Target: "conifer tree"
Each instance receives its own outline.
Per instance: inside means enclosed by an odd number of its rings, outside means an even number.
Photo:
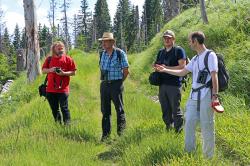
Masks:
[[[55,23],[55,15],[57,6],[57,2],[56,4],[55,0],[50,0],[50,10],[48,16],[50,22],[52,33],[52,41],[55,37],[56,39],[56,28],[57,30]]]
[[[132,9],[131,13],[129,17],[129,22],[128,26],[126,30],[127,30],[127,34],[126,39],[128,51],[135,52],[133,51],[138,51],[139,47],[139,16],[138,6],[133,6]]]
[[[21,37],[20,46],[21,48],[26,49],[27,44],[26,46],[27,42],[27,41],[25,29],[24,27],[21,33]]]
[[[96,34],[97,38],[101,37],[103,33],[111,30],[110,16],[107,1],[105,0],[97,0],[97,1],[95,5],[95,14],[94,14],[96,26]]]
[[[2,42],[2,38],[4,27],[4,20],[3,22],[4,13],[1,7],[0,8],[0,53],[4,52],[3,51]]]
[[[90,32],[91,24],[91,12],[88,11],[89,9],[87,0],[82,0],[81,3],[81,9],[75,21],[74,25],[74,29],[76,45],[78,47],[81,49],[84,49],[85,51],[89,50],[88,49],[86,49],[91,47],[91,36]]]
[[[152,39],[157,32],[159,32],[163,24],[163,16],[161,2],[160,0],[145,0],[143,14],[142,19],[142,26],[144,34],[143,34],[145,41],[146,45]]]
[[[21,36],[18,24],[17,23],[14,31],[13,45],[15,50],[19,49],[21,46],[20,44],[21,40]]]
[[[69,50],[71,46],[70,37],[69,35],[68,18],[67,14],[69,6],[70,5],[69,0],[63,0],[63,3],[60,8],[62,9],[63,17],[61,20],[63,24],[63,32],[64,42],[66,50]]]
[[[89,24],[91,20],[90,19],[91,13],[87,10],[89,9],[87,0],[82,0],[81,3],[81,12],[79,16],[78,16],[80,20],[79,19],[80,26],[79,24],[79,29],[81,29],[81,33],[85,36],[89,35],[88,34]]]
[[[9,64],[10,68],[14,70],[15,67],[13,67],[15,63],[15,57],[14,48],[12,44],[11,43],[11,42],[8,30],[9,29],[5,28],[3,38],[3,53],[7,56],[8,62],[8,66]]]
[[[129,35],[131,28],[131,17],[130,19],[131,13],[131,8],[130,1],[128,0],[119,0],[119,2],[117,8],[117,9],[114,20],[114,25],[113,30],[117,40],[117,45],[121,48],[125,50],[127,50],[129,46],[128,45],[129,42],[128,41],[131,36],[129,36]]]
[[[7,28],[5,28],[4,31],[2,43],[3,49],[3,53],[8,56],[10,57],[11,55],[11,51],[12,47],[11,49],[11,43],[9,33]]]

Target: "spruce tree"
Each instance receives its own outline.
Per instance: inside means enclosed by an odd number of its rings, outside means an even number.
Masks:
[[[142,31],[145,33],[143,34],[145,41],[145,42],[147,45],[149,41],[154,37],[157,32],[159,32],[163,24],[163,13],[161,4],[161,0],[145,0],[145,1],[142,19],[143,24],[142,25]]]
[[[87,0],[82,0],[81,3],[81,12],[79,16],[80,21],[79,19],[80,26],[79,24],[79,26],[81,30],[81,33],[85,36],[89,35],[88,34],[88,28],[89,26],[91,13],[88,10],[89,6],[88,8],[88,4]]]
[[[13,45],[15,50],[19,49],[21,47],[20,44],[21,40],[21,36],[18,24],[17,23],[14,31]]]
[[[137,53],[140,49],[140,44],[139,39],[140,41],[139,32],[139,13],[138,6],[133,6],[129,19],[129,28],[126,29],[128,29],[127,40],[128,51],[132,52],[136,51]]]
[[[5,28],[3,38],[3,53],[7,56],[9,67],[10,65],[10,68],[14,70],[16,68],[14,67],[15,61],[15,57],[14,48],[12,44],[11,43],[11,42],[8,30],[9,29]]]
[[[94,16],[96,20],[96,31],[97,29],[96,35],[98,38],[103,36],[102,35],[103,33],[111,30],[110,16],[107,2],[106,0],[97,0],[96,4],[95,5],[95,12]]]
[[[131,13],[131,8],[130,1],[128,0],[119,0],[119,2],[117,8],[117,9],[114,20],[114,25],[113,30],[117,40],[117,45],[123,49],[125,50],[129,49],[130,46],[128,46],[129,40],[131,36],[129,36],[131,27],[131,17],[130,19]]]
[[[2,42],[2,37],[3,33],[2,33],[4,29],[4,20],[3,22],[4,13],[1,7],[0,8],[0,53],[4,52],[3,51]]]
[[[26,49],[27,44],[27,40],[25,30],[25,28],[23,28],[21,35],[20,47],[24,49]]]
[[[39,42],[40,48],[42,48],[46,47],[47,42],[47,38],[48,28],[44,25],[39,34]]]
[[[51,26],[52,34],[52,39],[53,41],[56,37],[56,32],[57,34],[56,30],[55,19],[55,15],[57,6],[57,2],[56,4],[55,0],[50,0],[50,9],[48,15],[49,21]]]
[[[8,56],[10,57],[11,55],[11,43],[9,33],[7,28],[5,28],[4,31],[2,44],[3,46],[3,53]]]
[[[67,14],[70,3],[68,2],[71,0],[63,0],[63,2],[60,8],[62,9],[63,17],[61,20],[63,25],[63,38],[66,50],[68,51],[70,49],[71,45],[70,37],[69,32],[69,28],[68,23],[69,25],[68,18]]]
[[[80,12],[77,17],[77,20],[75,20],[74,30],[75,36],[76,46],[79,47],[81,49],[85,48],[83,49],[86,51],[88,50],[87,47],[91,48],[91,36],[90,32],[91,24],[91,12],[88,11],[89,9],[87,0],[82,0],[81,3],[81,8]]]

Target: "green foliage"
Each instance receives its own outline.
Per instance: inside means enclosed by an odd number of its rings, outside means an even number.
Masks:
[[[21,36],[18,24],[17,23],[14,31],[14,35],[13,44],[15,50],[19,49],[21,45],[20,46],[21,38],[20,34]]]
[[[131,5],[128,0],[120,0],[117,6],[116,13],[114,19],[114,23],[113,28],[114,34],[116,37],[116,42],[118,46],[119,47],[123,49],[130,46],[128,42],[129,33],[132,29],[131,28],[131,21],[134,22],[131,20],[130,19],[131,14],[132,16]],[[133,26],[132,27],[133,29]]]
[[[224,13],[224,7],[217,7],[208,10],[209,17],[215,20],[208,25],[199,24],[199,16],[194,9],[188,10],[167,24],[162,31],[172,28],[177,34],[177,44],[183,46],[188,54],[193,55],[188,47],[187,40],[188,33],[195,30],[201,30],[206,33],[208,47],[224,54],[231,77],[229,90],[221,94],[221,100],[226,111],[222,114],[216,114],[216,156],[211,160],[204,159],[202,155],[201,132],[197,131],[197,151],[189,155],[184,150],[184,138],[183,133],[177,135],[172,131],[165,131],[161,116],[160,104],[152,101],[151,96],[157,96],[157,88],[148,85],[148,75],[151,71],[151,64],[154,60],[158,50],[162,45],[162,33],[157,34],[145,51],[137,55],[129,55],[131,75],[125,82],[125,89],[124,98],[127,121],[127,129],[122,137],[116,136],[116,118],[114,109],[112,105],[112,130],[111,139],[104,143],[100,143],[101,129],[101,120],[99,86],[98,54],[87,54],[78,50],[73,50],[69,52],[77,64],[77,75],[71,78],[71,92],[69,98],[69,105],[73,124],[69,127],[61,126],[54,123],[48,103],[38,96],[37,87],[43,81],[44,77],[39,77],[32,85],[27,85],[23,74],[14,84],[10,92],[1,98],[0,111],[1,118],[0,125],[0,153],[1,165],[73,165],[118,165],[193,165],[197,166],[228,165],[250,165],[250,152],[249,139],[250,133],[250,117],[249,106],[246,102],[245,96],[249,91],[249,42],[246,38],[248,32],[242,31],[236,35],[235,31],[222,32],[220,28],[226,27],[233,30],[232,21],[238,6],[230,6],[229,13]],[[183,92],[182,108],[184,108],[185,102],[188,96],[188,92]],[[246,4],[246,8],[239,9],[246,11],[250,8]],[[239,36],[242,42],[238,44]]]
[[[3,54],[0,54],[0,83],[2,82],[3,84],[6,80],[10,79],[14,79],[15,77],[14,72],[12,72],[16,69],[14,68],[13,70],[13,65],[9,65],[9,62],[8,57]]]
[[[143,17],[142,23],[143,21],[143,26],[146,26],[146,32],[145,30],[146,38],[146,44],[154,37],[156,33],[158,33],[161,28],[163,24],[163,13],[162,9],[161,2],[160,0],[145,0],[143,14],[142,19]]]
[[[230,69],[230,91],[232,94],[239,95],[243,95],[245,98],[249,106],[250,106],[250,85],[249,87],[250,79],[250,61],[247,61],[242,59],[234,63],[232,67]]]
[[[39,44],[40,48],[45,52],[44,56],[45,55],[49,52],[51,44],[52,44],[52,35],[48,27],[45,26],[47,25],[43,25],[42,29],[40,23],[39,25],[39,32],[38,30],[39,38]]]
[[[77,36],[77,40],[76,45],[77,43],[76,47],[77,49],[84,50],[86,49],[86,37],[83,35],[81,34]]]
[[[96,4],[95,5],[95,12],[94,17],[97,19],[95,20],[96,26],[97,34],[96,34],[98,38],[102,37],[103,33],[106,32],[110,31],[111,27],[111,21],[109,13],[109,11],[108,7],[107,2],[106,0],[97,0]]]

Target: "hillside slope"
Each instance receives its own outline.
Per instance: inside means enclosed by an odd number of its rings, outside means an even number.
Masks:
[[[126,132],[121,138],[116,135],[116,120],[115,111],[112,112],[112,139],[105,143],[100,143],[101,129],[101,121],[99,87],[98,54],[87,54],[77,50],[69,52],[77,63],[77,76],[72,77],[71,92],[69,99],[69,106],[72,117],[72,127],[64,127],[55,124],[47,102],[38,96],[37,87],[43,81],[44,76],[39,78],[33,85],[26,85],[25,75],[16,80],[9,94],[2,99],[4,103],[0,104],[0,114],[2,119],[0,123],[0,165],[134,165],[235,165],[250,165],[250,108],[249,101],[250,63],[249,59],[250,47],[250,23],[247,18],[250,17],[250,3],[245,1],[237,6],[225,3],[214,5],[210,4],[208,9],[209,25],[200,24],[198,9],[192,9],[185,12],[165,26],[163,30],[172,29],[177,33],[177,43],[185,48],[189,56],[194,55],[187,46],[187,34],[194,30],[203,30],[207,36],[207,43],[208,47],[223,53],[230,71],[231,81],[229,90],[221,96],[226,112],[223,114],[216,114],[216,155],[211,162],[202,157],[200,140],[197,146],[198,152],[190,155],[184,152],[184,141],[183,134],[177,135],[172,131],[168,132],[164,130],[159,103],[152,101],[150,96],[157,96],[157,88],[148,85],[147,77],[151,69],[150,65],[153,61],[157,51],[161,46],[161,34],[156,35],[147,50],[137,55],[128,55],[131,66],[131,75],[125,83],[125,108],[128,124]],[[183,107],[188,94],[188,90],[184,94]],[[200,136],[198,131],[198,140]]]

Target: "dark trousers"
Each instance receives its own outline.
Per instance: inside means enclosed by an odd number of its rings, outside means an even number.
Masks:
[[[177,131],[182,127],[183,123],[183,116],[182,112],[180,108],[181,96],[181,89],[177,86],[173,86],[162,84],[159,88],[159,100],[161,105],[162,113],[162,118],[167,128],[169,128],[174,122],[174,126]]]
[[[70,113],[68,107],[68,98],[69,94],[67,93],[47,93],[47,99],[49,103],[55,121],[61,123],[61,115],[59,109],[59,104],[62,113],[63,119],[64,124],[69,124],[70,122]]]
[[[121,135],[123,130],[125,129],[126,125],[125,115],[123,103],[123,94],[122,96],[123,90],[123,82],[122,80],[119,80],[115,81],[110,81],[112,82],[106,81],[102,81],[100,86],[101,102],[101,111],[103,116],[102,119],[102,127],[103,135],[101,136],[105,137],[109,136],[111,132],[111,101],[113,101],[117,115],[117,134],[120,135]]]

